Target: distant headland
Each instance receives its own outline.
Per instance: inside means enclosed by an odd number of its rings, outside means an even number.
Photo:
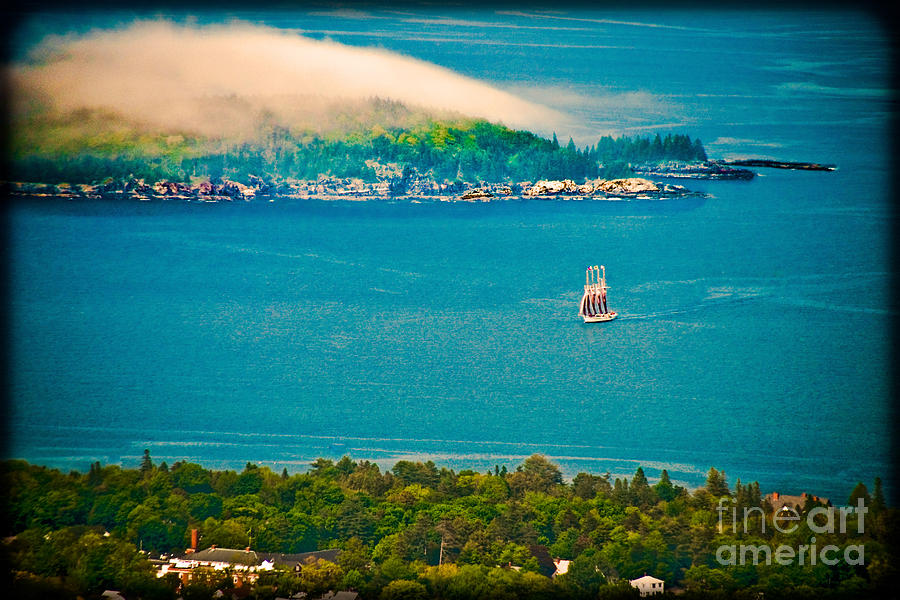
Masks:
[[[737,160],[715,161],[717,164],[731,166],[762,167],[796,170],[827,171],[833,171],[837,169],[836,165],[830,164],[822,164],[806,162],[795,162],[761,159],[735,159]]]

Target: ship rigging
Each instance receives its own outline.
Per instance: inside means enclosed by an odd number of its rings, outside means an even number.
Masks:
[[[583,294],[580,305],[579,315],[583,317],[585,323],[610,321],[616,317],[617,313],[609,310],[607,303],[607,288],[605,276],[605,266],[595,266],[586,268],[586,276]]]

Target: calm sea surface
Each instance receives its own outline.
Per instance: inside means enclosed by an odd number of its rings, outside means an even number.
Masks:
[[[456,45],[382,34],[377,43],[481,78],[514,55],[533,57],[528,75],[590,95],[596,88],[638,89],[677,105],[666,109],[687,119],[667,130],[702,137],[711,156],[744,153],[839,164],[831,173],[764,170],[751,182],[686,182],[713,197],[660,202],[518,201],[478,204],[292,201],[228,204],[70,202],[58,200],[14,203],[9,210],[10,330],[9,455],[56,467],[85,469],[94,460],[136,466],[145,447],[157,461],[192,460],[213,468],[239,468],[248,461],[298,471],[319,456],[374,460],[388,468],[398,459],[429,460],[454,468],[513,467],[535,451],[546,454],[571,476],[580,471],[630,476],[640,464],[652,479],[663,468],[683,484],[700,485],[711,465],[770,490],[819,493],[843,503],[856,481],[890,480],[890,246],[893,222],[884,135],[887,118],[877,33],[867,21],[828,16],[756,18],[744,37],[727,34],[738,24],[722,15],[669,15],[655,36],[620,25],[580,23],[599,45],[603,32],[619,26],[618,50],[523,47],[528,33],[493,27],[500,42],[489,50],[473,36],[467,59]],[[584,325],[577,315],[585,266],[605,264],[616,322]],[[343,43],[375,44],[363,34],[328,34]],[[695,27],[704,44],[688,45],[680,27]],[[347,31],[362,25],[331,19],[330,27]]]

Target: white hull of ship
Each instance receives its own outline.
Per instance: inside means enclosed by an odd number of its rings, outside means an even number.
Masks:
[[[616,312],[610,312],[608,313],[600,314],[591,316],[583,315],[584,322],[587,323],[603,322],[610,321],[616,318],[617,314]]]

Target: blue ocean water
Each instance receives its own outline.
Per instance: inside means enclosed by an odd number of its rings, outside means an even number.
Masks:
[[[377,21],[352,15],[250,15],[256,20],[360,45],[379,45],[517,89],[570,90],[571,110],[582,117],[580,137],[619,124],[628,133],[683,132],[703,139],[711,156],[743,154],[838,164],[835,173],[764,170],[751,182],[688,182],[712,197],[664,201],[515,201],[480,204],[293,201],[229,204],[71,202],[51,200],[13,203],[9,210],[11,398],[8,455],[54,466],[84,469],[94,460],[136,466],[145,447],[157,461],[192,460],[214,468],[241,468],[247,461],[297,471],[319,456],[375,460],[387,468],[399,459],[428,460],[455,468],[513,467],[535,451],[548,455],[570,476],[580,471],[629,476],[641,464],[651,479],[664,468],[683,485],[700,485],[711,465],[772,491],[818,493],[842,502],[857,482],[883,477],[892,490],[890,443],[891,235],[894,224],[886,151],[888,116],[884,39],[864,14],[751,14],[741,21],[726,13],[563,14],[552,25],[570,27],[563,37],[538,28],[552,17],[477,13],[415,21],[394,12]],[[577,317],[584,267],[605,264],[616,322],[586,325]]]

